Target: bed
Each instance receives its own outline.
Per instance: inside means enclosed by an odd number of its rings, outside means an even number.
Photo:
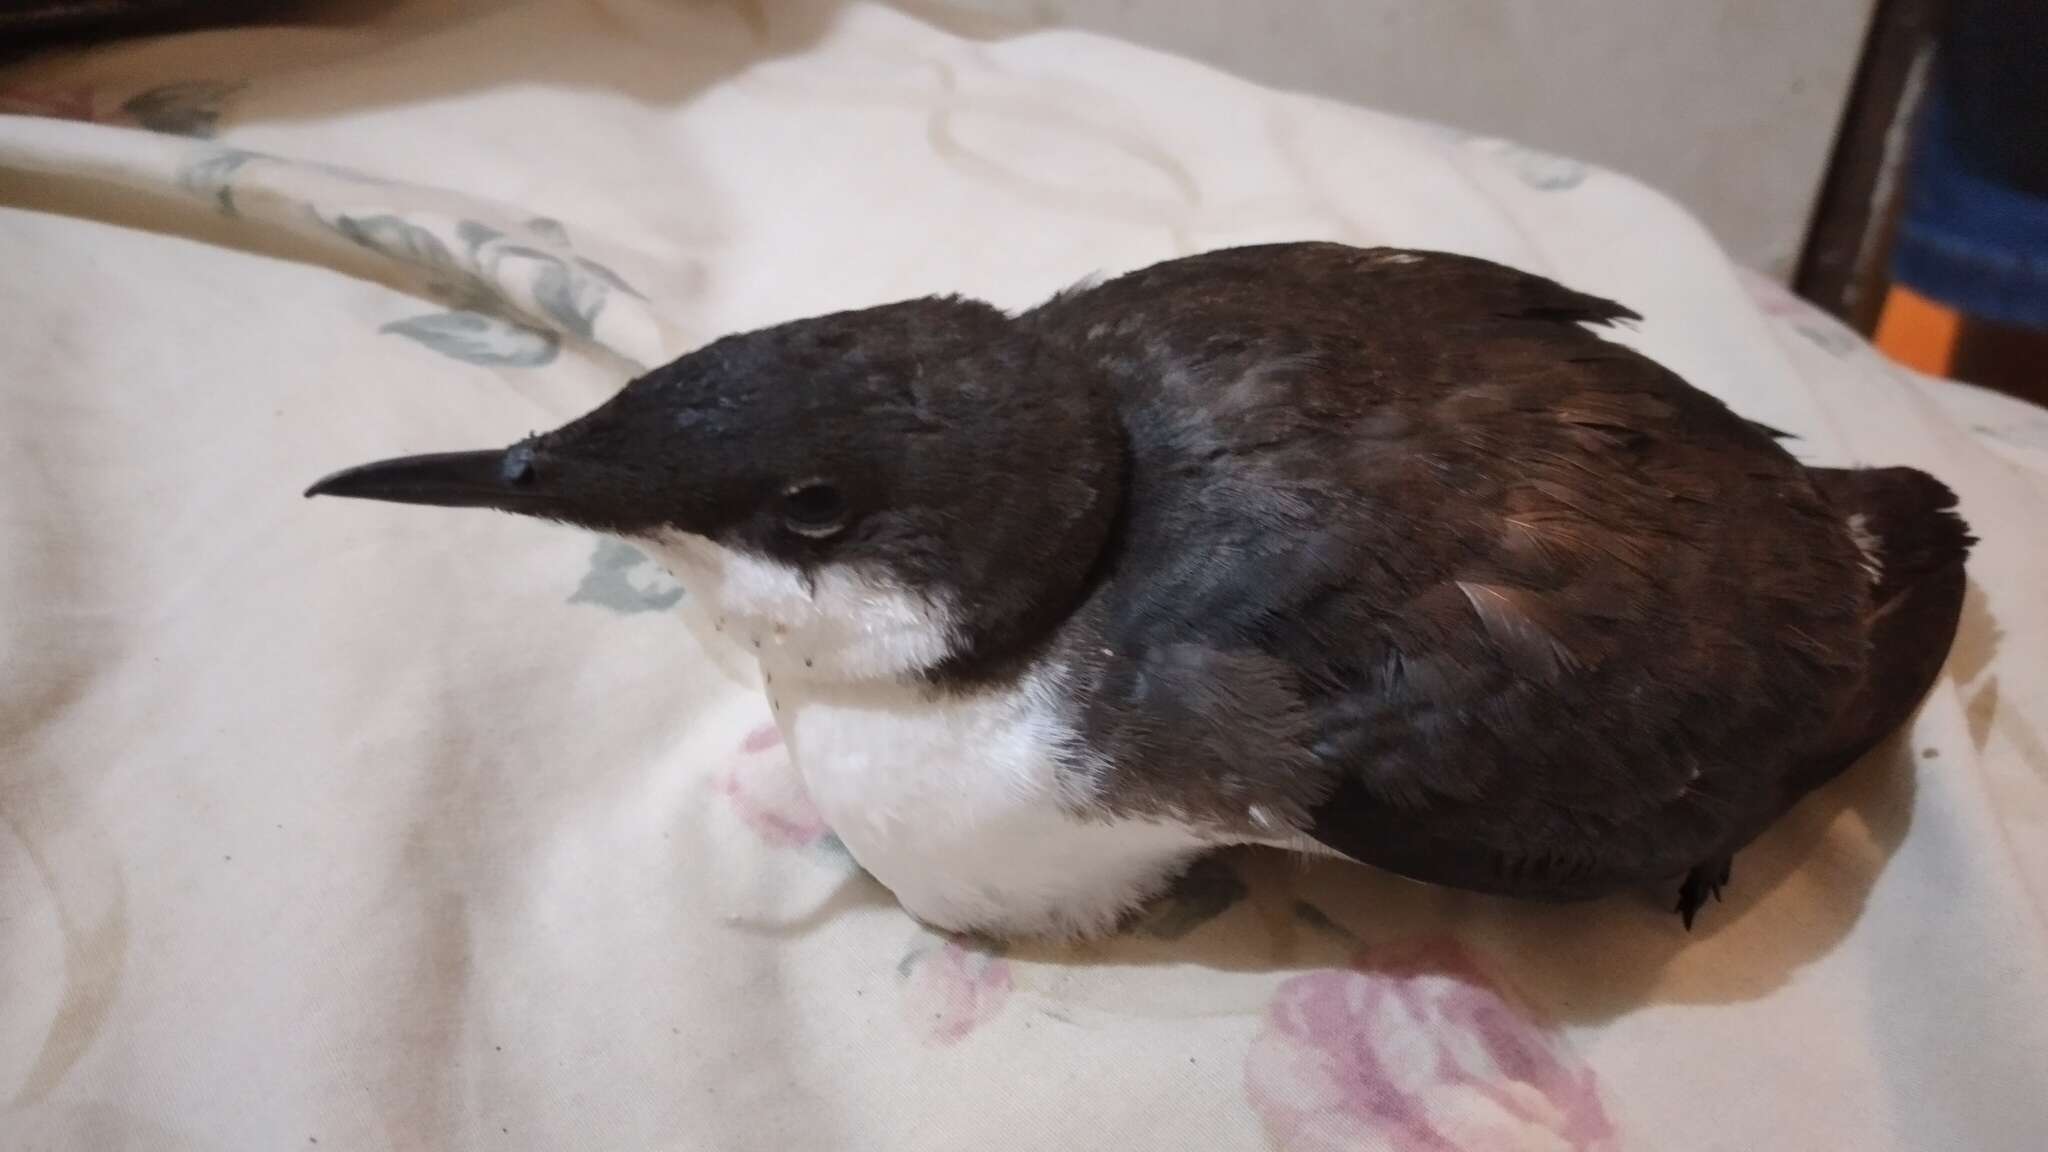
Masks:
[[[2035,1152],[2048,1142],[2048,606],[2048,411],[1895,369],[1847,329],[1730,261],[1670,200],[1619,175],[1521,146],[1252,86],[1189,63],[1075,32],[992,39],[866,3],[447,2],[391,4],[356,22],[220,29],[45,58],[0,70],[0,1055],[0,1148],[172,1152],[225,1149],[822,1149],[1735,1150],[1836,1148]],[[1952,484],[1982,542],[1950,667],[1911,727],[1738,856],[1733,887],[1690,934],[1648,896],[1561,908],[1513,904],[1255,851],[1210,859],[1116,938],[1066,948],[946,938],[917,926],[841,850],[805,799],[745,661],[693,640],[680,589],[632,547],[507,517],[299,499],[330,468],[402,452],[500,444],[588,409],[634,374],[732,329],[943,290],[1023,307],[1082,277],[1230,244],[1301,238],[1442,248],[1508,261],[1641,311],[1627,339],[1825,463],[1916,464]]]

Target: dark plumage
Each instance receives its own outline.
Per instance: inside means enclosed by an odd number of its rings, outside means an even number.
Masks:
[[[1281,795],[1317,840],[1353,858],[1423,881],[1523,897],[1578,898],[1699,868],[1718,876],[1736,848],[1908,718],[1943,663],[1960,611],[1968,536],[1945,486],[1913,469],[1849,472],[1802,467],[1770,435],[1652,361],[1585,328],[1634,316],[1622,307],[1477,259],[1302,245],[1245,249],[1161,265],[1052,302],[1021,322],[1087,354],[1118,381],[1132,459],[1122,555],[1075,623],[1114,650],[1154,654],[1101,677],[1091,697],[1090,726],[1127,766],[1118,800],[1138,810],[1176,806],[1225,817],[1249,795]],[[1878,543],[1873,583],[1849,525],[1858,515]],[[1187,725],[1146,726],[1162,686]]]
[[[957,643],[922,675],[942,691],[1006,682],[1044,661],[1070,669],[1074,720],[1090,751],[1108,762],[1090,811],[1160,817],[1252,835],[1293,827],[1351,858],[1423,881],[1522,897],[1577,898],[1680,877],[1685,920],[1726,880],[1730,857],[1809,789],[1826,781],[1906,719],[1938,673],[1957,625],[1969,536],[1944,485],[1912,469],[1844,471],[1803,467],[1766,430],[1591,327],[1633,317],[1622,307],[1477,258],[1294,243],[1209,253],[1073,290],[1013,319],[972,301],[928,300],[805,321],[725,340],[648,375],[590,416],[520,447],[516,468],[496,452],[470,458],[466,489],[440,464],[412,488],[387,465],[322,482],[337,494],[507,507],[630,534],[671,526],[811,571],[829,563],[868,565],[958,604]],[[824,538],[788,531],[790,492],[822,476],[846,525]]]

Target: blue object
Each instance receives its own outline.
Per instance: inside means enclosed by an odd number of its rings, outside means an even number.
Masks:
[[[1935,78],[1919,124],[1908,169],[1905,209],[1895,241],[1892,275],[1897,282],[1978,320],[2048,332],[2048,7],[2029,0],[1957,0],[1941,40]]]

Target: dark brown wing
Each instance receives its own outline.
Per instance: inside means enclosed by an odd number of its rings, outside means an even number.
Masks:
[[[1788,800],[1826,782],[1899,728],[1918,707],[1943,668],[1958,627],[1967,586],[1965,563],[1975,539],[1957,512],[1955,494],[1934,477],[1909,467],[1855,469],[1813,469],[1812,480],[1837,514],[1848,524],[1875,582],[1868,610],[1869,658],[1854,691],[1836,718],[1819,754],[1788,781]]]
[[[1770,435],[1649,360],[1586,329],[1630,315],[1622,308],[1495,264],[1447,255],[1298,245],[1229,251],[1163,265],[1050,305],[1036,322],[1093,352],[1126,381],[1134,484],[1127,554],[1096,621],[1124,651],[1177,642],[1262,650],[1296,671],[1318,765],[1296,794],[1308,833],[1344,854],[1423,880],[1526,895],[1572,896],[1672,874],[1746,839],[1778,810],[1784,776],[1812,753],[1864,661],[1868,585],[1843,522]]]

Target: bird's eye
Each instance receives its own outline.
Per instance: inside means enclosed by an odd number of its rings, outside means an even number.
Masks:
[[[783,515],[785,526],[796,535],[817,539],[833,536],[845,527],[848,509],[847,501],[838,487],[824,481],[807,481],[788,488],[783,494]]]

